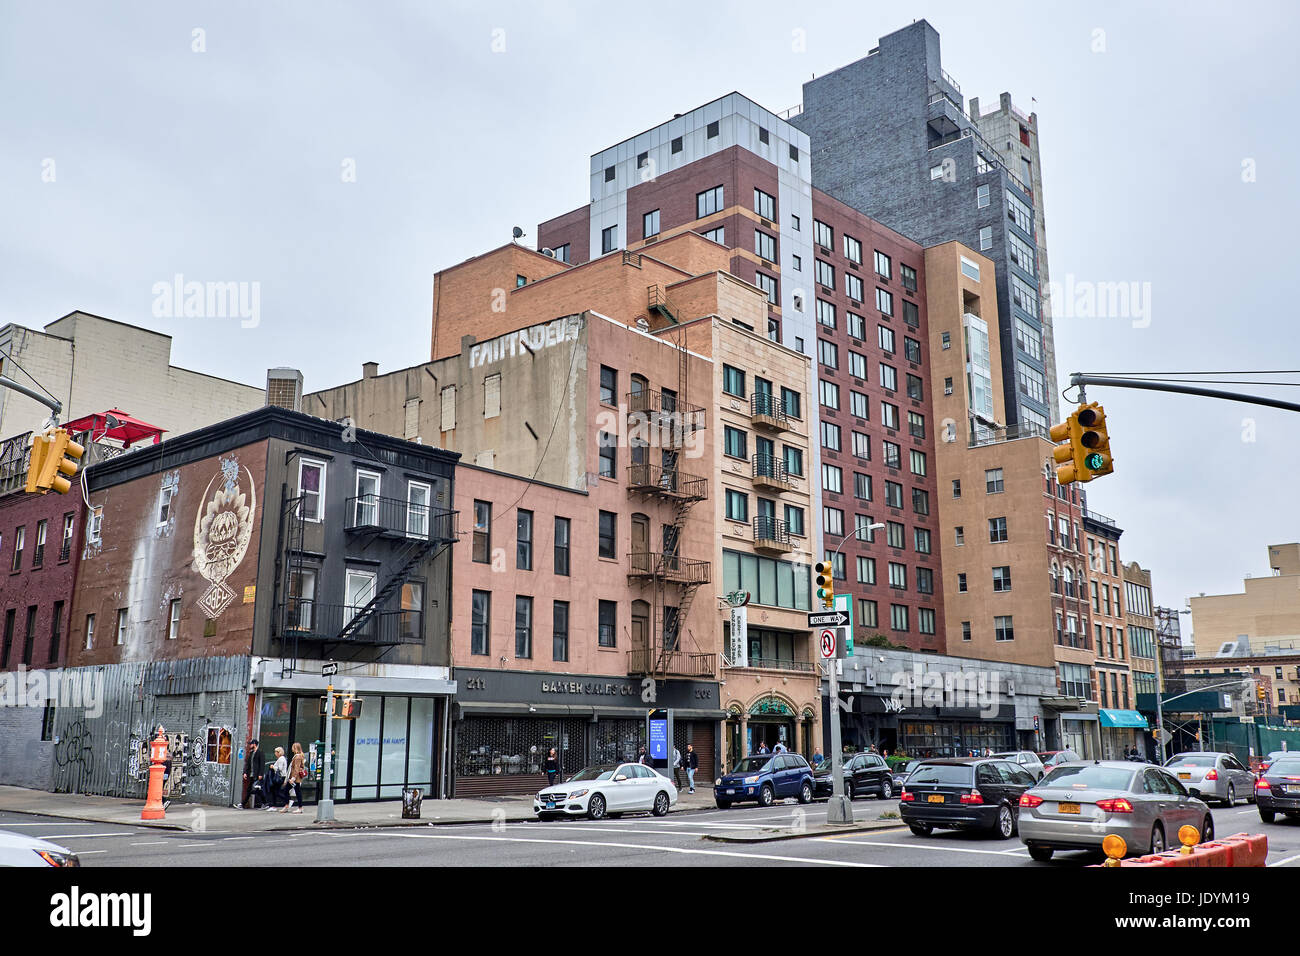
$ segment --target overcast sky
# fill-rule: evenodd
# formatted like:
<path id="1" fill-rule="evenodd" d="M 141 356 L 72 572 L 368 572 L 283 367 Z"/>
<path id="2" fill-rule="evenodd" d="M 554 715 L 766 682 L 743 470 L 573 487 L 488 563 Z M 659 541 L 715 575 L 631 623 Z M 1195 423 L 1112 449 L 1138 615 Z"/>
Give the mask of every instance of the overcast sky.
<path id="1" fill-rule="evenodd" d="M 532 237 L 537 222 L 586 202 L 589 154 L 734 89 L 778 112 L 801 101 L 801 82 L 864 56 L 881 36 L 924 16 L 941 33 L 944 69 L 988 107 L 1003 90 L 1039 117 L 1049 257 L 1054 282 L 1132 282 L 1149 291 L 1150 316 L 1057 317 L 1057 362 L 1063 385 L 1070 371 L 1297 369 L 1295 225 L 1299 221 L 1296 8 L 1291 2 L 1189 3 L 833 3 L 492 3 L 166 2 L 4 3 L 0 7 L 0 243 L 0 321 L 39 327 L 76 308 L 173 334 L 173 364 L 262 385 L 267 366 L 299 366 L 310 390 L 359 378 L 361 361 L 378 360 L 383 372 L 427 357 L 433 272 L 507 241 L 516 223 Z M 1094 388 L 1109 413 L 1116 473 L 1089 486 L 1091 505 L 1123 526 L 1122 555 L 1153 569 L 1157 603 L 1181 607 L 1189 595 L 1239 590 L 1244 574 L 1268 574 L 1265 545 L 1300 539 L 1292 481 L 1300 472 L 1296 414 L 1202 399 Z M 154 285 L 180 275 L 192 280 L 259 283 L 259 325 L 237 319 L 156 317 Z"/>

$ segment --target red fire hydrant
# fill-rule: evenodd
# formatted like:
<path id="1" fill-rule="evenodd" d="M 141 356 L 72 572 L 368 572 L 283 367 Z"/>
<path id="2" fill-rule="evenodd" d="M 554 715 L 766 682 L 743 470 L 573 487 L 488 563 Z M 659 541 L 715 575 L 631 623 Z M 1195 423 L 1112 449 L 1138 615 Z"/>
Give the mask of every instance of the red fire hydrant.
<path id="1" fill-rule="evenodd" d="M 162 796 L 164 768 L 168 762 L 169 758 L 167 741 L 164 735 L 164 729 L 160 724 L 156 737 L 150 742 L 150 762 L 147 801 L 141 813 L 141 820 L 156 820 L 165 818 L 165 811 Z"/>

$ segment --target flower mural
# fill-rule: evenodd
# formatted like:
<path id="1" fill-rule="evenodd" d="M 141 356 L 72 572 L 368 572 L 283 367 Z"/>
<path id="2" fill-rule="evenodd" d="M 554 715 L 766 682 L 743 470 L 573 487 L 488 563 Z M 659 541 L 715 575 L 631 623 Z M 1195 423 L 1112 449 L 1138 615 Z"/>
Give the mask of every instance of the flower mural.
<path id="1" fill-rule="evenodd" d="M 241 469 L 235 459 L 221 459 L 220 472 L 209 481 L 196 516 L 194 535 L 193 567 L 198 573 L 210 582 L 210 586 L 199 599 L 199 605 L 210 619 L 217 619 L 236 597 L 236 592 L 226 584 L 226 580 L 243 560 L 249 547 L 256 511 L 255 489 L 251 472 L 246 468 Z"/>

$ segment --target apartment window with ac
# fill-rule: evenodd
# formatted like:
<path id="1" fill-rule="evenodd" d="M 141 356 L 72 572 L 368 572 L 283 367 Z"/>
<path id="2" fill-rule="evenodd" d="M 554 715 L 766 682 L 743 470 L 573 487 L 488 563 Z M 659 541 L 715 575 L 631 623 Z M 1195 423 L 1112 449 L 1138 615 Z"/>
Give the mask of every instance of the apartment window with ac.
<path id="1" fill-rule="evenodd" d="M 819 259 L 815 259 L 814 271 L 815 279 L 820 285 L 830 289 L 835 289 L 835 272 L 834 267 L 824 260 Z"/>
<path id="2" fill-rule="evenodd" d="M 990 184 L 977 185 L 977 208 L 985 208 L 990 205 Z"/>
<path id="3" fill-rule="evenodd" d="M 603 229 L 601 236 L 601 248 L 602 254 L 607 254 L 618 248 L 618 226 L 614 225 Z"/>
<path id="4" fill-rule="evenodd" d="M 847 297 L 855 302 L 860 303 L 863 299 L 863 291 L 864 287 L 861 278 L 850 273 L 845 273 L 846 286 L 845 290 Z"/>
<path id="5" fill-rule="evenodd" d="M 755 285 L 763 291 L 766 295 L 768 302 L 772 304 L 779 304 L 778 279 L 760 272 L 756 272 Z"/>
<path id="6" fill-rule="evenodd" d="M 870 420 L 869 409 L 869 400 L 867 395 L 856 391 L 850 390 L 850 414 L 856 417 L 866 420 Z"/>
<path id="7" fill-rule="evenodd" d="M 775 197 L 759 189 L 755 188 L 754 193 L 754 208 L 756 213 L 761 217 L 770 221 L 774 221 L 777 217 L 775 211 L 776 205 L 776 201 Z M 769 260 L 775 256 L 768 256 Z"/>
<path id="8" fill-rule="evenodd" d="M 833 231 L 828 225 L 818 220 L 814 219 L 814 240 L 815 244 L 829 250 L 833 248 Z"/>
<path id="9" fill-rule="evenodd" d="M 861 500 L 870 501 L 872 497 L 872 477 L 868 474 L 854 472 L 854 493 L 856 498 Z"/>
<path id="10" fill-rule="evenodd" d="M 616 558 L 616 514 L 605 511 L 599 511 L 598 552 L 599 557 L 612 559 Z"/>
<path id="11" fill-rule="evenodd" d="M 660 231 L 660 210 L 656 209 L 643 214 L 643 238 L 650 238 L 658 235 Z"/>
<path id="12" fill-rule="evenodd" d="M 986 493 L 991 494 L 1002 493 L 1004 490 L 1004 482 L 1003 469 L 999 468 L 985 470 L 986 480 Z"/>
<path id="13" fill-rule="evenodd" d="M 979 229 L 979 250 L 984 251 L 991 249 L 993 244 L 992 233 L 992 227 L 986 226 Z"/>
<path id="14" fill-rule="evenodd" d="M 890 257 L 875 249 L 874 254 L 874 265 L 876 273 L 881 277 L 889 280 L 892 276 L 892 263 Z"/>
<path id="15" fill-rule="evenodd" d="M 472 561 L 479 563 L 491 563 L 491 547 L 490 543 L 492 506 L 490 502 L 474 500 L 474 527 L 472 547 Z"/>
<path id="16" fill-rule="evenodd" d="M 1000 642 L 1005 642 L 1014 640 L 1013 618 L 1010 614 L 1005 616 L 995 616 L 994 621 L 995 641 Z"/>
<path id="17" fill-rule="evenodd" d="M 824 326 L 832 329 L 836 328 L 836 310 L 834 305 L 819 298 L 816 301 L 816 317 L 818 322 Z"/>
<path id="18" fill-rule="evenodd" d="M 755 229 L 755 252 L 761 258 L 770 261 L 775 261 L 777 258 L 777 249 L 775 237 L 761 231 Z"/>
<path id="19" fill-rule="evenodd" d="M 696 218 L 703 218 L 718 212 L 724 208 L 724 188 L 722 184 L 697 194 L 697 211 Z"/>
<path id="20" fill-rule="evenodd" d="M 837 494 L 842 493 L 842 469 L 834 465 L 823 463 L 822 468 L 822 486 L 824 491 Z"/>
<path id="21" fill-rule="evenodd" d="M 823 447 L 836 452 L 841 451 L 841 430 L 839 426 L 829 422 L 823 421 L 821 424 L 821 442 Z"/>
<path id="22" fill-rule="evenodd" d="M 885 290 L 878 288 L 876 290 L 876 306 L 879 311 L 884 314 L 890 316 L 894 315 L 893 304 L 893 294 Z"/>
<path id="23" fill-rule="evenodd" d="M 1006 542 L 1008 540 L 1007 519 L 1004 517 L 988 518 L 989 536 L 990 543 Z"/>
<path id="24" fill-rule="evenodd" d="M 616 613 L 617 605 L 615 601 L 602 600 L 598 601 L 598 646 L 611 648 L 616 646 Z"/>
<path id="25" fill-rule="evenodd" d="M 819 380 L 819 393 L 820 401 L 823 406 L 834 410 L 838 410 L 840 406 L 839 401 L 839 386 L 833 383 L 825 380 Z"/>

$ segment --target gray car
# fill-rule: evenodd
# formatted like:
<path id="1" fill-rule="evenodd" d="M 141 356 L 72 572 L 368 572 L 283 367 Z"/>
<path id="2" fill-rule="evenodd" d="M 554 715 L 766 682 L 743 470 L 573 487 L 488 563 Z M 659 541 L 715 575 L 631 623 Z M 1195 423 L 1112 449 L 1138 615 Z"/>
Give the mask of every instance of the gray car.
<path id="1" fill-rule="evenodd" d="M 1239 798 L 1254 803 L 1255 775 L 1230 754 L 1222 752 L 1186 752 L 1173 755 L 1164 765 L 1188 789 L 1197 788 L 1204 799 L 1217 801 L 1226 806 L 1233 806 Z"/>
<path id="2" fill-rule="evenodd" d="M 991 755 L 995 758 L 1008 760 L 1016 764 L 1021 769 L 1033 776 L 1036 781 L 1041 779 L 1045 774 L 1045 768 L 1036 753 L 1029 751 L 1017 751 L 1013 752 L 997 753 Z"/>
<path id="3" fill-rule="evenodd" d="M 1130 853 L 1158 852 L 1179 844 L 1178 831 L 1184 824 L 1196 827 L 1202 842 L 1214 839 L 1214 826 L 1208 805 L 1188 791 L 1170 772 L 1162 768 L 1121 761 L 1101 761 L 1090 763 L 1074 762 L 1055 767 L 1037 785 L 1020 796 L 1019 834 L 1034 861 L 1049 861 L 1055 850 L 1099 850 L 1106 835 L 1116 834 L 1125 840 Z"/>

